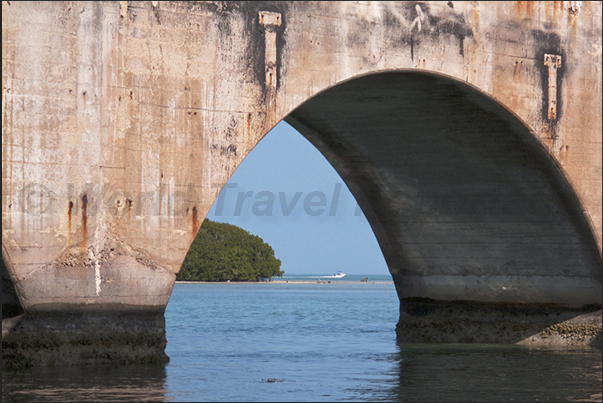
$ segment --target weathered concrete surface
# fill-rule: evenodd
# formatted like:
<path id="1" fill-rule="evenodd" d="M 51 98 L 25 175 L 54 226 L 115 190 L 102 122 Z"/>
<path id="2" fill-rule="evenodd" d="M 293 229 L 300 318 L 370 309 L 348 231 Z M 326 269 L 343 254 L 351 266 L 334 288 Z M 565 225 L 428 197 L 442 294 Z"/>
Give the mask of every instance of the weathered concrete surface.
<path id="1" fill-rule="evenodd" d="M 302 130 L 324 152 L 351 187 L 372 224 L 402 297 L 567 304 L 601 304 L 601 128 L 601 2 L 6 2 L 2 4 L 2 162 L 2 244 L 8 255 L 6 265 L 25 311 L 90 310 L 106 305 L 126 311 L 164 308 L 188 247 L 219 191 L 243 158 L 277 122 L 284 118 L 310 129 Z M 376 87 L 366 88 L 353 78 L 396 71 L 399 111 L 390 105 L 390 83 L 376 77 Z M 322 114 L 314 99 L 338 99 L 346 81 L 355 86 L 354 101 L 328 106 L 329 116 Z M 358 124 L 379 123 L 379 131 L 352 132 L 342 119 L 351 109 Z M 465 227 L 457 223 L 446 229 L 446 219 L 471 216 Z M 393 154 L 407 149 L 416 153 L 393 165 Z M 365 175 L 356 177 L 348 172 L 350 157 Z M 500 198 L 513 199 L 510 212 L 501 210 Z M 439 106 L 430 108 L 429 87 Z M 418 129 L 427 142 L 411 136 Z M 415 213 L 419 222 L 407 227 Z M 411 77 L 421 77 L 423 88 Z"/>
<path id="2" fill-rule="evenodd" d="M 6 319 L 2 318 L 2 337 L 3 339 L 9 335 L 10 333 L 19 322 L 25 317 L 25 313 L 23 313 L 18 315 L 7 317 Z"/>

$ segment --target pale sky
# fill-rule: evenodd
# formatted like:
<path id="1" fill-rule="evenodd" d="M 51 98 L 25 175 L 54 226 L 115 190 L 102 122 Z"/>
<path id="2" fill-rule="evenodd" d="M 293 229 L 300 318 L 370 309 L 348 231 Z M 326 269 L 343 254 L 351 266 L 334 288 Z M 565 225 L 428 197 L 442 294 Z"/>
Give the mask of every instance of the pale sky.
<path id="1" fill-rule="evenodd" d="M 374 235 L 365 217 L 358 208 L 355 200 L 340 177 L 319 151 L 291 126 L 282 121 L 263 138 L 240 165 L 224 188 L 207 216 L 211 220 L 233 224 L 259 236 L 274 249 L 276 257 L 282 261 L 281 270 L 285 270 L 285 275 L 301 275 L 306 274 L 329 275 L 341 270 L 347 274 L 374 275 L 389 274 L 385 261 Z"/>

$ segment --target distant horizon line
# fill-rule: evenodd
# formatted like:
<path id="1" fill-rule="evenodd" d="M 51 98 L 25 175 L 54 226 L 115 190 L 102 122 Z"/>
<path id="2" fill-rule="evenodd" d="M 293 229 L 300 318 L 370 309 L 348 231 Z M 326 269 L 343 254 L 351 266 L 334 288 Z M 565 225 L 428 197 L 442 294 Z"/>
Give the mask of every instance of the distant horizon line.
<path id="1" fill-rule="evenodd" d="M 334 274 L 315 273 L 309 274 L 301 274 L 298 273 L 294 274 L 286 274 L 282 276 L 271 276 L 280 278 L 290 276 L 302 276 L 306 277 L 313 276 L 322 276 L 330 277 Z M 360 274 L 348 273 L 344 273 L 345 275 L 364 276 L 391 276 L 391 274 L 389 273 L 385 273 L 381 274 L 371 273 L 367 274 L 367 273 Z"/>

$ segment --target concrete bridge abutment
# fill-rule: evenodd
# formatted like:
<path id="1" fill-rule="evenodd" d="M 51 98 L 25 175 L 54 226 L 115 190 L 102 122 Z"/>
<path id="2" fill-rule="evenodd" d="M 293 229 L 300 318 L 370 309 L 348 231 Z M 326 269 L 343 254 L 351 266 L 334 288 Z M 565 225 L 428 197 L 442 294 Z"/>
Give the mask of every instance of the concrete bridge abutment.
<path id="1" fill-rule="evenodd" d="M 587 2 L 2 2 L 3 60 L 2 187 L 3 259 L 15 298 L 9 302 L 26 313 L 3 340 L 3 359 L 30 364 L 99 362 L 166 361 L 163 313 L 181 264 L 196 233 L 219 192 L 241 161 L 276 123 L 284 118 L 324 154 L 352 191 L 371 224 L 391 272 L 402 304 L 397 333 L 400 341 L 508 342 L 571 344 L 601 343 L 601 108 L 601 3 Z"/>

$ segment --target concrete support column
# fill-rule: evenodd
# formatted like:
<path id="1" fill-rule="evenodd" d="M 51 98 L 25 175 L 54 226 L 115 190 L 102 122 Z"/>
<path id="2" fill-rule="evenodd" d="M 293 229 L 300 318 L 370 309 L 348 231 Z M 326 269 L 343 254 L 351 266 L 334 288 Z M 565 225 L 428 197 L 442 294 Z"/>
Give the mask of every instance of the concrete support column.
<path id="1" fill-rule="evenodd" d="M 165 322 L 163 311 L 119 311 L 105 310 L 100 308 L 96 311 L 84 312 L 73 312 L 68 310 L 43 312 L 28 312 L 12 329 L 2 340 L 2 360 L 4 368 L 25 368 L 43 366 L 52 366 L 92 364 L 135 364 L 165 363 L 170 360 L 165 353 L 166 342 L 165 331 Z"/>

